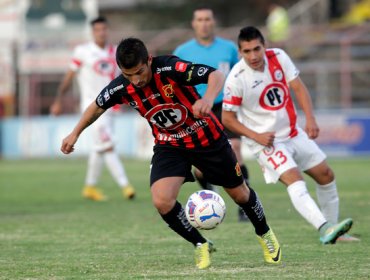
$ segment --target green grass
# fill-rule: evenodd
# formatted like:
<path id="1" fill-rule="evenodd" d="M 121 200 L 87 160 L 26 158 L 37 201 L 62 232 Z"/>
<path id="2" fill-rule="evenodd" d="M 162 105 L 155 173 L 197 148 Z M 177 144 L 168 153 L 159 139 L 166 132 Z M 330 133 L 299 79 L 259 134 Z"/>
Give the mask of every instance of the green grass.
<path id="1" fill-rule="evenodd" d="M 269 266 L 264 264 L 262 254 L 251 225 L 237 222 L 237 208 L 221 190 L 227 204 L 228 212 L 223 224 L 213 231 L 207 231 L 203 234 L 214 241 L 218 250 L 212 257 L 212 267 L 204 271 L 197 270 L 193 262 L 193 247 L 168 229 L 152 205 L 148 184 L 149 162 L 125 159 L 125 164 L 128 175 L 137 189 L 137 199 L 133 201 L 124 201 L 119 190 L 106 171 L 102 175 L 101 186 L 110 198 L 109 202 L 99 203 L 83 200 L 80 193 L 85 173 L 85 159 L 74 159 L 54 160 L 0 161 L 0 279 L 282 279 L 369 279 L 370 271 L 369 243 L 370 233 L 370 159 L 331 160 L 330 164 L 335 170 L 339 189 L 341 214 L 342 218 L 351 217 L 355 220 L 352 233 L 359 235 L 363 241 L 351 244 L 319 245 L 317 232 L 295 212 L 282 185 L 265 185 L 260 170 L 255 161 L 247 161 L 251 175 L 251 181 L 263 202 L 267 217 L 282 245 L 284 265 L 280 266 Z M 197 184 L 184 184 L 179 200 L 184 204 L 188 196 L 197 189 Z M 314 184 L 308 179 L 310 192 L 315 197 Z"/>

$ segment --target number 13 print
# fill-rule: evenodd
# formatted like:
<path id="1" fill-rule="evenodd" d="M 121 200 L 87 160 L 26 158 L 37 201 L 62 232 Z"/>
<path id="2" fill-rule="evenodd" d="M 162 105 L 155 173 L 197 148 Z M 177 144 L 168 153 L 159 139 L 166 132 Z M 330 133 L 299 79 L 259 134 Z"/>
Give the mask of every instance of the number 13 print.
<path id="1" fill-rule="evenodd" d="M 276 170 L 280 165 L 284 164 L 287 160 L 287 158 L 282 151 L 276 151 L 273 155 L 267 158 L 267 161 L 270 162 L 273 166 L 274 170 Z"/>

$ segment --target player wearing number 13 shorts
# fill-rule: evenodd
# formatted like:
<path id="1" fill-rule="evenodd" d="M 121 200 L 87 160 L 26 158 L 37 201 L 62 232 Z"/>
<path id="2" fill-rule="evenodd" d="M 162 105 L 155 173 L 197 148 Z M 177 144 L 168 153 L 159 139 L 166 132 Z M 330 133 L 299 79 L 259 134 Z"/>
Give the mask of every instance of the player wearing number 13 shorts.
<path id="1" fill-rule="evenodd" d="M 335 243 L 338 238 L 345 240 L 354 240 L 354 238 L 345 233 L 351 228 L 352 220 L 348 218 L 338 224 L 339 206 L 339 201 L 334 173 L 325 160 L 326 156 L 313 140 L 318 136 L 319 129 L 314 116 L 311 99 L 307 89 L 299 76 L 299 72 L 287 54 L 281 49 L 266 49 L 263 34 L 256 28 L 251 26 L 241 29 L 238 39 L 238 47 L 242 58 L 232 69 L 225 82 L 222 121 L 227 128 L 246 137 L 246 143 L 255 156 L 262 168 L 266 183 L 275 183 L 279 180 L 286 185 L 289 196 L 296 210 L 311 224 L 319 231 L 321 242 L 325 244 L 330 243 Z M 320 208 L 311 197 L 307 189 L 303 176 L 302 171 L 314 179 L 317 185 L 317 196 Z M 295 94 L 296 100 L 305 114 L 306 122 L 304 131 L 297 124 L 297 115 L 290 92 L 290 88 Z"/>

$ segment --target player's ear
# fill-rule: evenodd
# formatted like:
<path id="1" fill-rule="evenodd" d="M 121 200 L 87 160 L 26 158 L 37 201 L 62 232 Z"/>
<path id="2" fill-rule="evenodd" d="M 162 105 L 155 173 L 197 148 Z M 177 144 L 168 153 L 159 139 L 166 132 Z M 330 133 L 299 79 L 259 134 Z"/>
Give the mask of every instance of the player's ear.
<path id="1" fill-rule="evenodd" d="M 150 55 L 149 54 L 147 63 L 149 67 L 151 66 L 153 57 L 154 56 Z"/>

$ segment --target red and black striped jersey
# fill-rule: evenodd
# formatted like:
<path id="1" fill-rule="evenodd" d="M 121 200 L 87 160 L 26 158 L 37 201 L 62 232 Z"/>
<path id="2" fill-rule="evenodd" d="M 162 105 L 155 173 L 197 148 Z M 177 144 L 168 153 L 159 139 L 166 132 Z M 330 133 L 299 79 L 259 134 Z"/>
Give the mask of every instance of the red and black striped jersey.
<path id="1" fill-rule="evenodd" d="M 191 149 L 208 146 L 223 136 L 223 127 L 214 114 L 212 112 L 208 117 L 197 118 L 193 115 L 192 106 L 196 100 L 201 98 L 194 86 L 203 83 L 207 83 L 209 74 L 216 70 L 209 66 L 201 64 L 194 64 L 188 61 L 182 60 L 175 56 L 159 56 L 153 58 L 151 68 L 153 76 L 150 82 L 144 88 L 137 88 L 121 75 L 116 78 L 107 86 L 102 90 L 96 99 L 96 104 L 102 108 L 107 109 L 117 104 L 127 104 L 138 111 L 148 122 L 152 130 L 156 145 L 161 145 L 172 146 Z"/>

